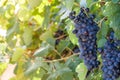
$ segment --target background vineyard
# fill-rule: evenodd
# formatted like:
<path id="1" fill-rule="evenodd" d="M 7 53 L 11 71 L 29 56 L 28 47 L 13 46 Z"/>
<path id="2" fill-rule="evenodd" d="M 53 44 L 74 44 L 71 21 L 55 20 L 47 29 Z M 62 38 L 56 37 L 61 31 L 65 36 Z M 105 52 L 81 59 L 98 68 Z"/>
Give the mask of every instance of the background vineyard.
<path id="1" fill-rule="evenodd" d="M 68 17 L 70 12 L 74 10 L 78 13 L 79 13 L 80 9 L 80 0 L 0 0 L 0 76 L 2 77 L 9 64 L 15 65 L 14 72 L 15 76 L 10 78 L 9 80 L 102 80 L 102 75 L 101 66 L 97 69 L 91 72 L 87 79 L 85 79 L 85 78 L 87 71 L 86 67 L 83 62 L 78 56 L 80 52 L 78 53 L 74 52 L 74 48 L 79 45 L 78 44 L 78 40 L 74 34 L 72 32 L 74 28 L 74 24 L 73 23 Z M 98 47 L 103 47 L 103 46 L 106 41 L 106 37 L 107 33 L 111 27 L 115 31 L 115 35 L 119 40 L 120 38 L 120 0 L 87 0 L 87 7 L 89 7 L 91 13 L 96 15 L 96 19 L 95 20 L 98 25 L 100 29 L 97 35 L 97 43 Z M 56 35 L 58 30 L 62 32 L 58 37 L 54 36 Z M 98 53 L 98 58 L 101 62 L 102 61 L 100 56 Z"/>

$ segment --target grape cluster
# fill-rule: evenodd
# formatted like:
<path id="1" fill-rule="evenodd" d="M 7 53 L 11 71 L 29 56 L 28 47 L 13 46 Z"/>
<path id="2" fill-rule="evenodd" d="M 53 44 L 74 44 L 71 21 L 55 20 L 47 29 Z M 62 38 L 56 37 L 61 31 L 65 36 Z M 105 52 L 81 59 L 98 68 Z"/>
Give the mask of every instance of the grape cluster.
<path id="1" fill-rule="evenodd" d="M 107 41 L 104 45 L 104 49 L 100 49 L 99 47 L 99 52 L 101 53 L 103 62 L 102 63 L 103 78 L 105 80 L 115 80 L 119 77 L 120 73 L 120 50 L 117 48 L 118 46 L 119 41 L 114 40 L 114 32 L 110 32 L 110 34 L 107 38 Z"/>
<path id="2" fill-rule="evenodd" d="M 96 39 L 97 41 L 96 35 L 99 29 L 99 28 L 95 22 L 94 20 L 95 16 L 95 15 L 89 13 L 89 8 L 82 8 L 81 7 L 80 12 L 76 17 L 76 15 L 75 11 L 74 11 L 69 14 L 69 18 L 74 21 L 75 25 L 75 29 L 73 31 L 74 34 L 76 34 L 76 36 L 78 39 L 79 44 L 80 48 L 80 54 L 81 52 L 80 57 L 81 58 L 85 61 L 84 62 L 90 72 L 93 68 L 97 68 L 98 67 L 100 63 L 97 59 L 97 48 Z"/>

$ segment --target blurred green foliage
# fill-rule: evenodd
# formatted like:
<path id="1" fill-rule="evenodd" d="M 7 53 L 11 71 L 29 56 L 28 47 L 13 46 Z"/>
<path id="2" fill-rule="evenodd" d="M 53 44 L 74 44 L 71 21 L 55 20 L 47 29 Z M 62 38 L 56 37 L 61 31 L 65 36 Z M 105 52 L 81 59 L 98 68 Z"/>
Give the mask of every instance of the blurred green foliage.
<path id="1" fill-rule="evenodd" d="M 7 66 L 7 64 L 17 64 L 14 70 L 14 72 L 16 76 L 10 79 L 13 80 L 85 80 L 85 75 L 86 77 L 87 70 L 83 63 L 83 61 L 79 58 L 78 54 L 74 54 L 72 50 L 75 45 L 78 45 L 78 41 L 74 34 L 73 35 L 72 31 L 74 28 L 73 22 L 68 18 L 69 13 L 73 10 L 79 13 L 80 5 L 79 6 L 80 0 L 0 0 L 0 29 L 3 31 L 0 31 L 0 74 L 1 76 Z M 95 20 L 98 24 L 100 28 L 100 30 L 97 36 L 98 38 L 98 47 L 102 47 L 104 44 L 106 40 L 106 35 L 110 28 L 112 27 L 115 32 L 117 38 L 120 39 L 120 32 L 119 34 L 120 28 L 120 0 L 87 0 L 87 4 L 90 9 L 92 13 L 96 14 L 96 18 Z M 87 80 L 102 80 L 102 76 L 101 71 L 102 70 L 98 69 L 93 72 L 92 72 Z M 57 30 L 61 30 L 65 33 L 56 39 L 54 36 Z M 61 39 L 58 45 L 55 44 L 55 43 L 57 39 Z M 6 61 L 5 57 L 8 56 L 9 61 Z"/>

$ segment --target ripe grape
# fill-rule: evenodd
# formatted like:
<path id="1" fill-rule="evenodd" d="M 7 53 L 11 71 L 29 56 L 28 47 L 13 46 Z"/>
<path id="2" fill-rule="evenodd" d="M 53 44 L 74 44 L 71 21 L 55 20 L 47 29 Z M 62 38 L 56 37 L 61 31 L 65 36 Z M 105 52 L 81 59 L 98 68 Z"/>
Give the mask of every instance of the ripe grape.
<path id="1" fill-rule="evenodd" d="M 79 53 L 80 51 L 78 46 L 76 46 L 71 50 L 75 53 Z"/>

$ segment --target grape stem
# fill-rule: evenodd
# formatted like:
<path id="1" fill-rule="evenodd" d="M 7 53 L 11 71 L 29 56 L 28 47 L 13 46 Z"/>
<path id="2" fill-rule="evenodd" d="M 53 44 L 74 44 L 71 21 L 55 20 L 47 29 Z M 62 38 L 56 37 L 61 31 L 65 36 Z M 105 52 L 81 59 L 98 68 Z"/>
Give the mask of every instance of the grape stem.
<path id="1" fill-rule="evenodd" d="M 63 61 L 75 56 L 80 55 L 78 54 L 73 54 L 73 55 L 66 57 L 60 59 L 50 60 L 49 61 L 47 60 L 42 62 L 52 63 L 55 62 Z"/>
<path id="2" fill-rule="evenodd" d="M 59 55 L 62 59 L 62 57 L 59 52 L 55 49 L 53 51 L 57 53 L 57 55 Z"/>
<path id="3" fill-rule="evenodd" d="M 107 18 L 105 17 L 104 17 L 98 22 L 96 23 L 101 27 L 102 26 L 102 22 Z"/>
<path id="4" fill-rule="evenodd" d="M 99 3 L 105 3 L 105 1 L 96 1 L 98 2 L 94 2 L 90 5 L 90 9 L 94 4 Z"/>
<path id="5" fill-rule="evenodd" d="M 61 39 L 67 36 L 68 35 L 63 35 L 57 38 L 55 39 Z"/>

